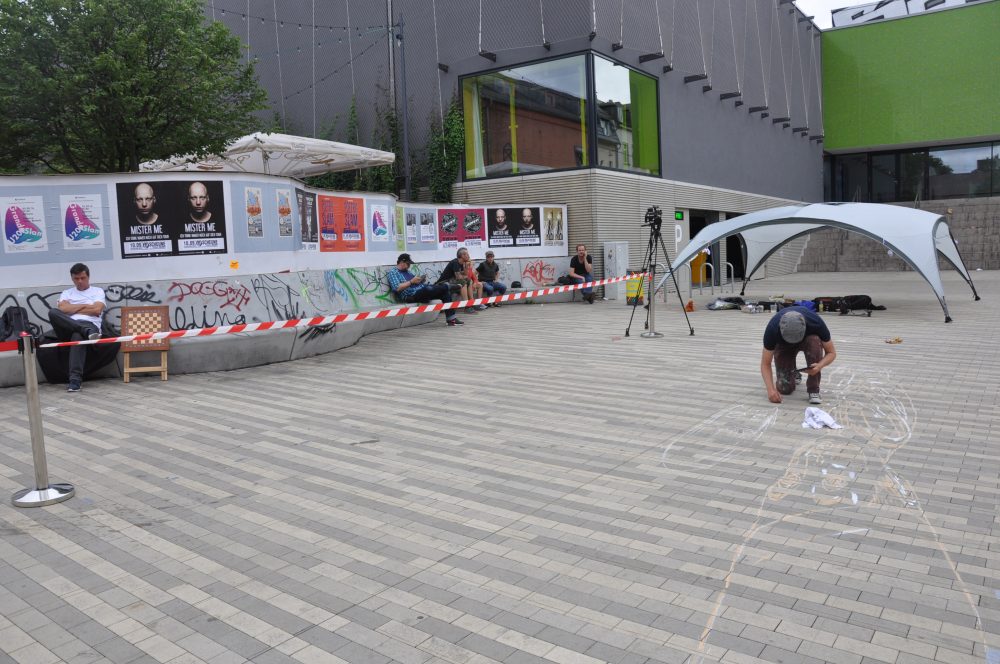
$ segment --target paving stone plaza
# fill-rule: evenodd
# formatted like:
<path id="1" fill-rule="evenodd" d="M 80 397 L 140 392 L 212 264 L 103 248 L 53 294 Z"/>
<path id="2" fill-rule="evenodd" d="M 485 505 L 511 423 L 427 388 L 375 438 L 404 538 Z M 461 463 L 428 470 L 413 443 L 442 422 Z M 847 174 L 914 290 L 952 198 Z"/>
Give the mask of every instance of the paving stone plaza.
<path id="1" fill-rule="evenodd" d="M 823 405 L 843 429 L 803 429 L 804 389 L 777 405 L 768 403 L 759 373 L 761 336 L 769 315 L 704 310 L 709 294 L 699 295 L 690 337 L 675 297 L 655 318 L 664 339 L 642 339 L 641 308 L 629 338 L 623 336 L 631 309 L 618 302 L 506 306 L 468 317 L 458 330 L 441 322 L 364 337 L 355 347 L 312 359 L 224 373 L 87 382 L 79 395 L 46 383 L 40 389 L 51 480 L 75 484 L 76 497 L 44 508 L 14 508 L 9 495 L 33 483 L 32 459 L 23 388 L 0 389 L 0 662 L 338 663 L 505 663 L 782 662 L 997 664 L 1000 660 L 1000 459 L 1000 343 L 999 272 L 973 272 L 982 302 L 950 270 L 943 275 L 954 324 L 947 324 L 930 288 L 915 273 L 804 274 L 752 283 L 749 295 L 806 297 L 867 293 L 889 308 L 870 317 L 825 314 L 839 357 L 823 378 Z"/>

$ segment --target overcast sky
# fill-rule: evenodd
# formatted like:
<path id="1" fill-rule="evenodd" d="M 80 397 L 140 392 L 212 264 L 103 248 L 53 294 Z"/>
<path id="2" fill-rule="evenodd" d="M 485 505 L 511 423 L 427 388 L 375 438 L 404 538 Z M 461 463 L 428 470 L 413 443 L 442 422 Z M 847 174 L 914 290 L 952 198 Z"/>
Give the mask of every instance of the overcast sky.
<path id="1" fill-rule="evenodd" d="M 832 27 L 832 23 L 830 13 L 831 10 L 863 4 L 865 4 L 866 0 L 795 0 L 795 4 L 801 11 L 807 15 L 815 17 L 814 21 L 819 28 L 824 29 Z"/>

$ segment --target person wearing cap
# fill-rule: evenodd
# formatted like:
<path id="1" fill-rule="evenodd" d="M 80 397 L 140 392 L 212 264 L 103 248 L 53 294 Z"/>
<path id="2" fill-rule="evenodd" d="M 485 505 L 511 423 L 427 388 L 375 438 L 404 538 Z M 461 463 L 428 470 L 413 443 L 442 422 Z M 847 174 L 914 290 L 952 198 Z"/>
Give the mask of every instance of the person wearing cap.
<path id="1" fill-rule="evenodd" d="M 479 279 L 483 285 L 487 297 L 496 296 L 501 296 L 505 294 L 507 286 L 498 280 L 500 265 L 495 262 L 495 256 L 493 251 L 487 251 L 485 255 L 485 260 L 478 265 L 476 269 Z M 501 306 L 498 301 L 491 306 L 496 307 Z"/>
<path id="2" fill-rule="evenodd" d="M 438 299 L 445 303 L 450 303 L 452 299 L 450 286 L 446 284 L 426 284 L 424 275 L 416 276 L 410 271 L 413 261 L 408 253 L 401 253 L 397 259 L 396 267 L 389 270 L 387 276 L 391 289 L 402 302 L 409 303 L 427 303 L 434 299 Z M 446 322 L 450 326 L 460 326 L 464 323 L 456 317 L 456 312 L 452 309 L 445 309 Z"/>
<path id="3" fill-rule="evenodd" d="M 800 370 L 808 376 L 806 387 L 810 404 L 821 404 L 820 392 L 821 370 L 833 363 L 836 357 L 836 351 L 828 327 L 819 315 L 805 307 L 792 306 L 784 308 L 773 316 L 765 328 L 760 370 L 767 390 L 769 402 L 782 403 L 782 395 L 789 395 L 795 390 L 797 379 L 796 358 L 799 352 L 804 352 L 807 368 Z M 776 376 L 772 374 L 772 359 Z"/>
<path id="4" fill-rule="evenodd" d="M 450 261 L 441 272 L 437 284 L 447 284 L 452 288 L 458 291 L 461 300 L 468 301 L 476 297 L 474 284 L 468 273 L 468 265 L 471 265 L 471 259 L 467 248 L 461 246 L 456 253 L 456 258 Z M 467 306 L 465 310 L 467 314 L 475 314 L 488 308 L 482 304 Z"/>

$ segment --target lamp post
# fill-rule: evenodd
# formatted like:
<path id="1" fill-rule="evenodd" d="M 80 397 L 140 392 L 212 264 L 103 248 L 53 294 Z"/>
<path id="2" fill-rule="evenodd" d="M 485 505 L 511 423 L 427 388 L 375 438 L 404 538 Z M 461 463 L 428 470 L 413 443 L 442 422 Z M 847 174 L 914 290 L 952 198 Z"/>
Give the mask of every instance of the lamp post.
<path id="1" fill-rule="evenodd" d="M 401 15 L 398 24 L 398 31 L 394 36 L 400 48 L 400 56 L 402 87 L 402 144 L 404 163 L 404 181 L 406 200 L 413 201 L 412 190 L 410 159 L 408 135 L 408 110 L 407 81 L 405 57 L 404 22 Z"/>

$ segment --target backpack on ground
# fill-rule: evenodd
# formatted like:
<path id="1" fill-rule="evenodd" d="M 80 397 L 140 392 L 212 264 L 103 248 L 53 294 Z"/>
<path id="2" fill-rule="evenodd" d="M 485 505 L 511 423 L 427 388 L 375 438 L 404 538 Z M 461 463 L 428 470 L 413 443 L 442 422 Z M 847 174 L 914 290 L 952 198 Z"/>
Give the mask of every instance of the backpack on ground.
<path id="1" fill-rule="evenodd" d="M 13 305 L 6 308 L 0 317 L 0 341 L 7 341 L 16 340 L 24 331 L 37 338 L 41 336 L 41 327 L 29 321 L 28 312 L 24 307 Z"/>
<path id="2" fill-rule="evenodd" d="M 870 316 L 871 311 L 878 310 L 885 310 L 885 307 L 880 305 L 874 305 L 870 296 L 866 295 L 849 295 L 841 298 L 840 315 L 846 315 L 854 311 L 862 311 L 866 313 Z"/>

